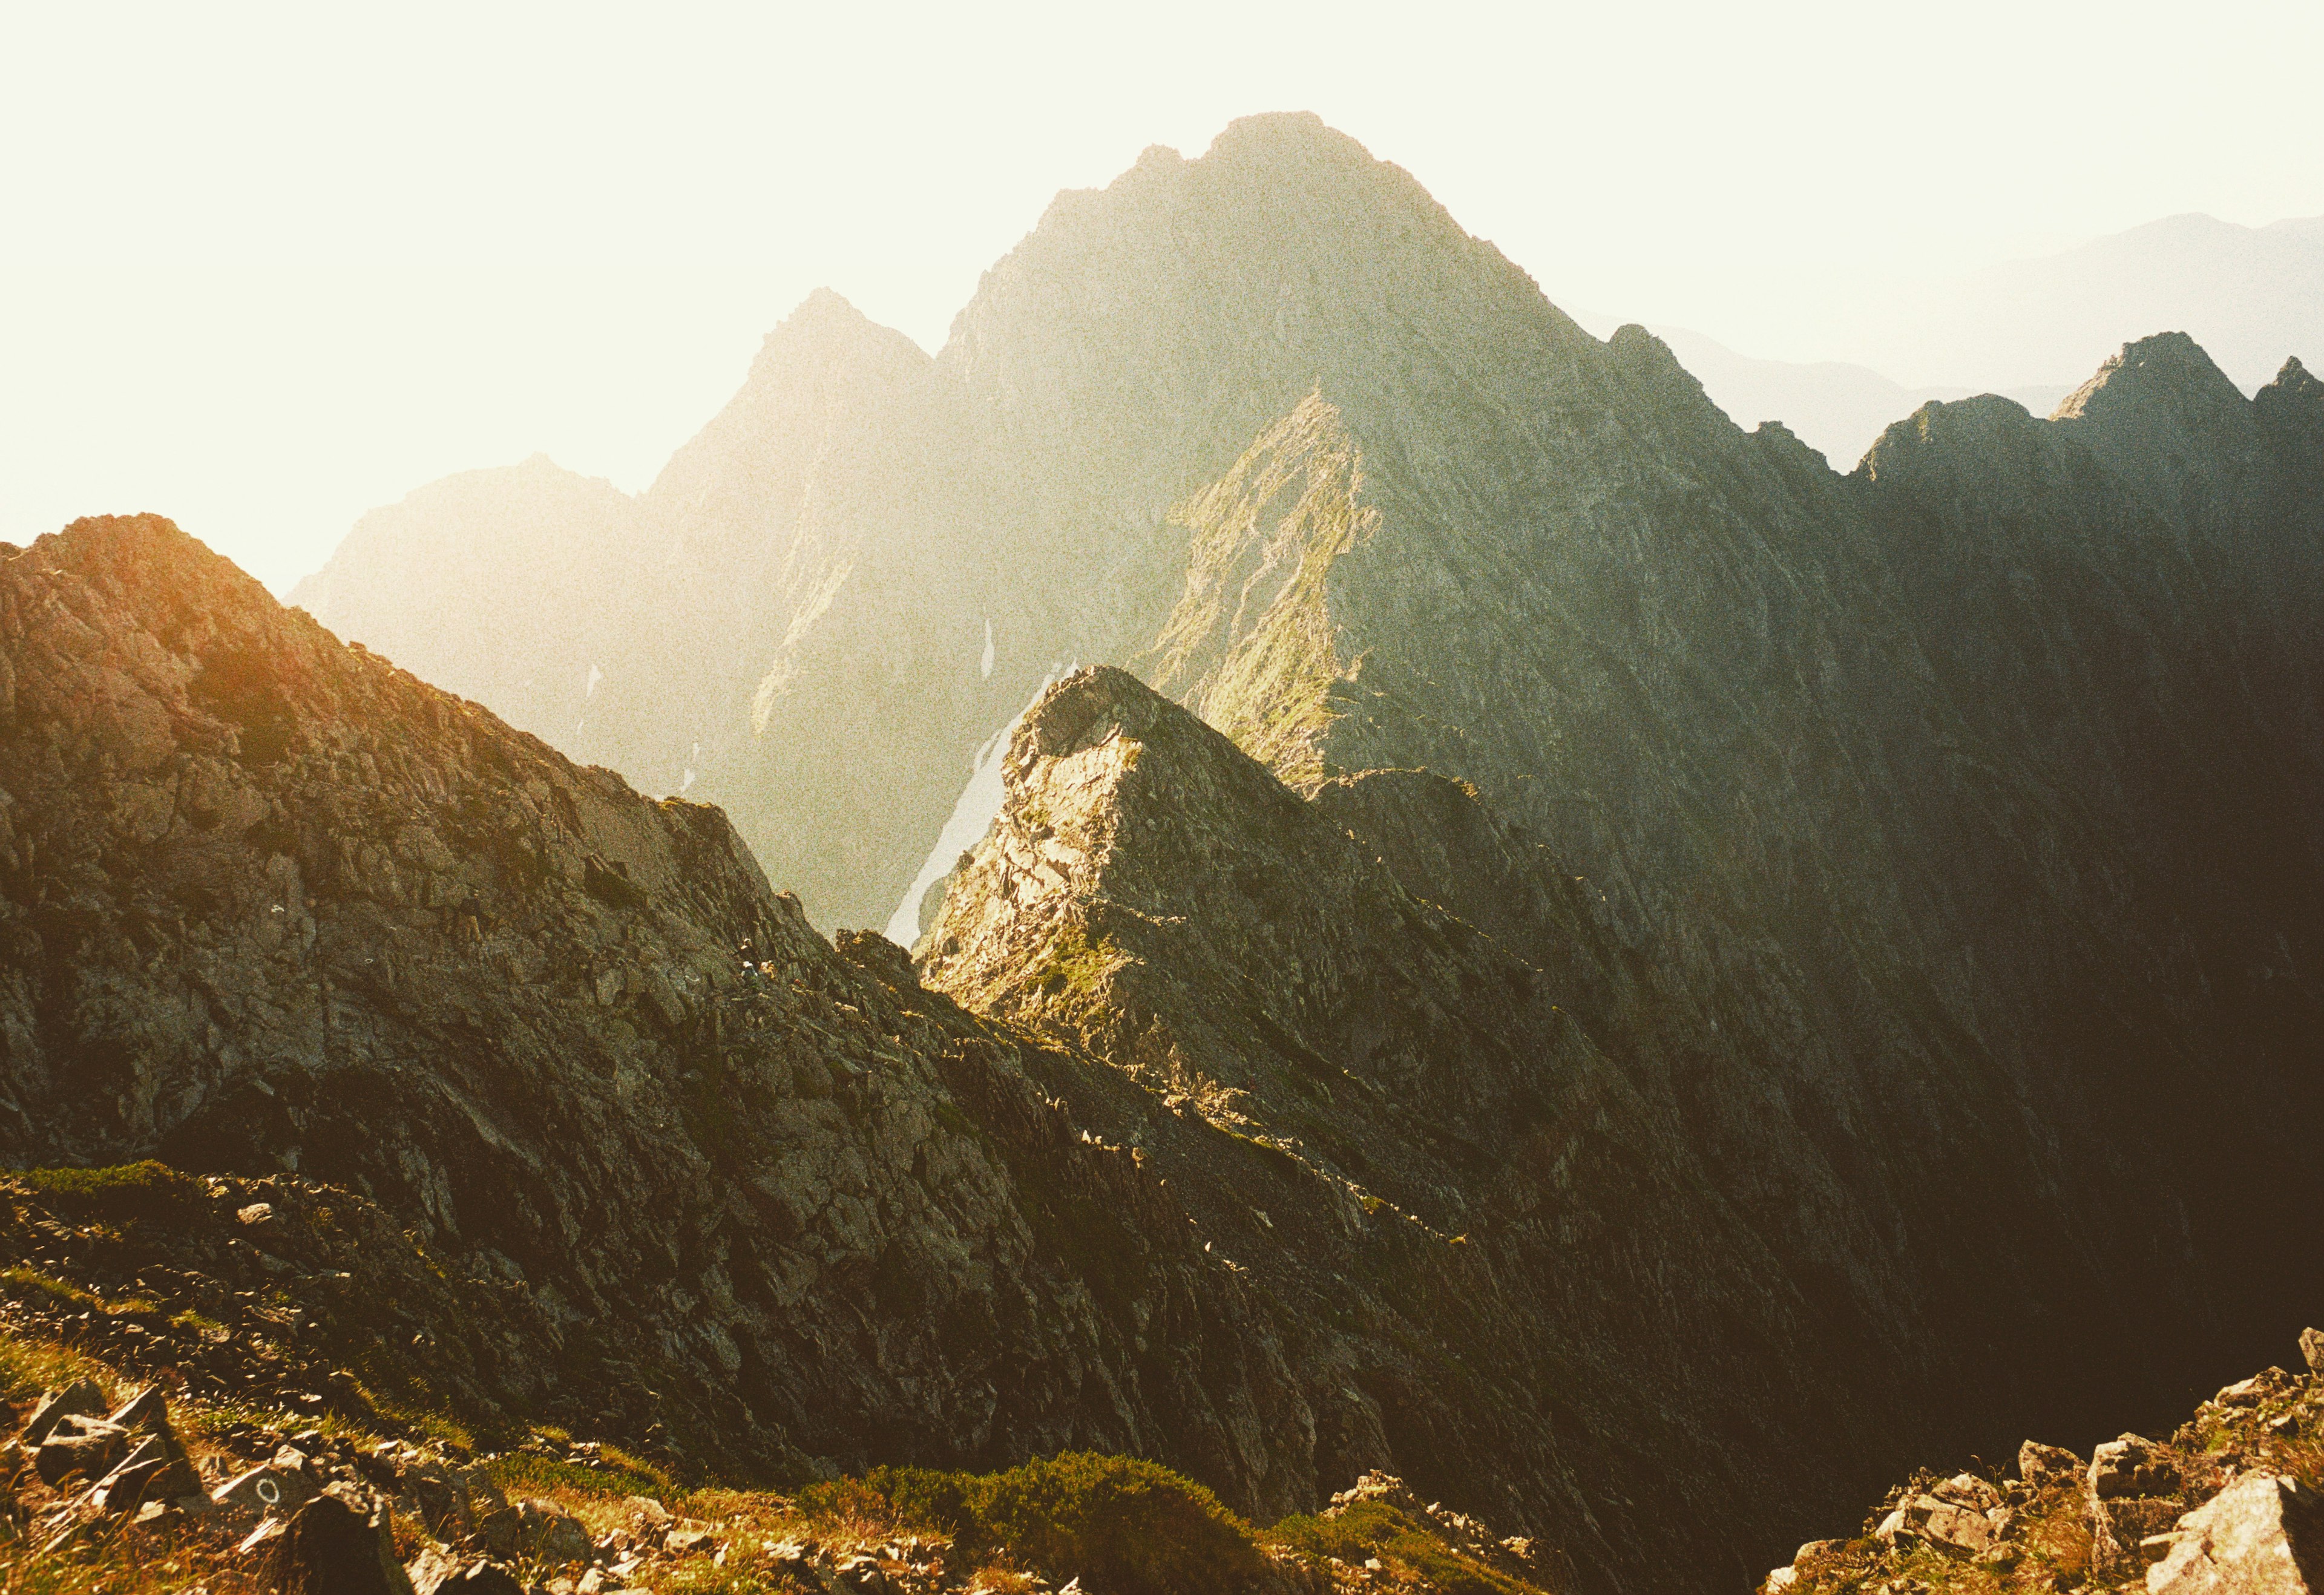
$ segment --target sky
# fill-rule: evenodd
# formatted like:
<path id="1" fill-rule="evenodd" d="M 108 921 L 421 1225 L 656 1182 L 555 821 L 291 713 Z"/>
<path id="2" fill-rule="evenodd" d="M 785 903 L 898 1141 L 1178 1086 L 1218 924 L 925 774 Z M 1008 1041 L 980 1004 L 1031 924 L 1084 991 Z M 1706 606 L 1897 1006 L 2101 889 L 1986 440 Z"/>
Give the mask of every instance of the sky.
<path id="1" fill-rule="evenodd" d="M 1154 143 L 1196 154 L 1237 115 L 1308 108 L 1415 173 L 1471 232 L 1493 240 L 1563 305 L 1699 330 L 1764 357 L 1844 358 L 1834 330 L 1871 303 L 1969 270 L 2194 210 L 2251 225 L 2324 211 L 2324 145 L 2313 121 L 2324 5 L 1797 5 L 963 6 L 50 5 L 0 0 L 0 539 L 22 542 L 86 512 L 165 512 L 279 590 L 322 563 L 358 514 L 441 475 L 536 454 L 637 491 L 735 389 L 764 333 L 820 284 L 934 349 L 986 267 L 1028 231 L 1057 189 L 1103 185 Z"/>

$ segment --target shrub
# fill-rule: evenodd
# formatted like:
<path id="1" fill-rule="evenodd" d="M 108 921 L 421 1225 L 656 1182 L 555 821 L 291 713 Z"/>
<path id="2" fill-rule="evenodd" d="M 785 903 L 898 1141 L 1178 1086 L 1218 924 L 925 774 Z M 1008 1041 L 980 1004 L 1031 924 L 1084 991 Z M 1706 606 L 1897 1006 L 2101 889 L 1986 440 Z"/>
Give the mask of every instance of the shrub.
<path id="1" fill-rule="evenodd" d="M 1093 1595 L 1174 1595 L 1185 1590 L 1229 1592 L 1253 1580 L 1263 1565 L 1249 1526 L 1224 1507 L 1211 1491 L 1150 1461 L 1091 1453 L 1067 1453 L 996 1474 L 974 1476 L 918 1469 L 878 1468 L 861 1479 L 810 1486 L 797 1497 L 797 1506 L 810 1518 L 875 1535 L 915 1532 L 951 1536 L 970 1561 L 1002 1555 L 1060 1581 L 1078 1575 Z"/>
<path id="2" fill-rule="evenodd" d="M 1067 1453 L 976 1480 L 979 1537 L 1057 1579 L 1080 1575 L 1098 1595 L 1171 1595 L 1191 1590 L 1227 1591 L 1255 1579 L 1263 1565 L 1250 1528 L 1208 1489 L 1142 1458 Z"/>
<path id="3" fill-rule="evenodd" d="M 584 1497 L 613 1498 L 641 1495 L 667 1498 L 676 1494 L 676 1487 L 667 1473 L 624 1453 L 604 1455 L 595 1463 L 584 1463 L 523 1452 L 510 1452 L 493 1458 L 484 1466 L 495 1483 L 511 1496 L 537 1496 L 563 1491 Z"/>

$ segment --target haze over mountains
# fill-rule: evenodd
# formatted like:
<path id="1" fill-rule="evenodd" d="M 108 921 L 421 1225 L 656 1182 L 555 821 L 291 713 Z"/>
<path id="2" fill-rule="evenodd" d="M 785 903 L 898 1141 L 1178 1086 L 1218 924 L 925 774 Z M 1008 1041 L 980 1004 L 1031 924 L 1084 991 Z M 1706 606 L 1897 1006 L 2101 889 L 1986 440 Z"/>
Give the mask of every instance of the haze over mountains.
<path id="1" fill-rule="evenodd" d="M 2128 338 L 2164 327 L 2189 332 L 2247 395 L 2272 378 L 2286 350 L 2324 348 L 2324 217 L 2288 220 L 2256 229 L 2193 214 L 2164 219 L 2054 255 L 2000 263 L 1967 276 L 1929 283 L 1898 283 L 1806 339 L 1838 355 L 1825 360 L 1755 357 L 1692 328 L 1649 324 L 1738 424 L 1778 419 L 1842 469 L 1856 462 L 1886 426 L 1932 400 L 1949 401 L 1997 391 L 2045 415 L 2094 367 Z M 1576 312 L 1584 326 L 1602 337 L 1620 324 L 1617 316 Z"/>
<path id="2" fill-rule="evenodd" d="M 1159 1454 L 1262 1516 L 1305 1505 L 1370 1466 L 1544 1540 L 1573 1590 L 1732 1589 L 1913 1461 L 2091 1434 L 2238 1373 L 2321 1308 L 2312 1213 L 2324 1195 L 2324 387 L 2284 348 L 2255 397 L 2170 327 L 2111 350 L 2046 420 L 1990 395 L 1916 408 L 1841 475 L 1784 426 L 1743 430 L 1644 327 L 1595 337 L 1404 173 L 1308 115 L 1239 121 L 1198 161 L 1157 148 L 1103 190 L 1065 193 L 984 281 L 935 356 L 819 292 L 770 333 L 741 392 L 635 500 L 538 461 L 449 479 L 372 516 L 296 597 L 356 654 L 152 523 L 87 523 L 1 566 L 8 777 L 6 1066 L 41 1109 L 8 1121 L 12 1157 L 200 1155 L 337 1180 L 570 1317 L 511 1330 L 509 1392 L 563 1410 L 657 1347 L 695 1448 L 762 1463 L 994 1461 L 1072 1443 Z M 980 758 L 999 807 L 956 863 L 937 850 Z M 780 980 L 730 990 L 715 949 L 743 934 L 773 949 Z M 596 1320 L 631 1326 L 566 1364 L 523 1350 Z M 807 927 L 888 924 L 902 905 L 917 953 Z M 904 901 L 935 850 L 942 895 Z M 366 971 L 361 931 L 399 949 Z"/>

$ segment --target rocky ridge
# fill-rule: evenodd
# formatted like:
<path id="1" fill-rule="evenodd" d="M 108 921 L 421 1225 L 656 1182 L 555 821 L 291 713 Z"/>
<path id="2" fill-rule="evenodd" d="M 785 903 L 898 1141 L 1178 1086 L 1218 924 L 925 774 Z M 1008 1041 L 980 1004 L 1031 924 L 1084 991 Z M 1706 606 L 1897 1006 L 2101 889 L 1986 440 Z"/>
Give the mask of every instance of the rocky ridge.
<path id="1" fill-rule="evenodd" d="M 1317 1498 L 1295 1448 L 1296 1400 L 1238 1283 L 1194 1243 L 1174 1199 L 1128 1148 L 1094 1143 L 1034 1082 L 1020 1039 L 919 991 L 896 949 L 862 938 L 844 955 L 771 892 L 717 810 L 648 800 L 321 631 L 164 521 L 89 521 L 0 560 L 0 945 L 1 1153 L 18 1167 L 161 1158 L 195 1173 L 325 1181 L 378 1208 L 255 1191 L 189 1196 L 206 1238 L 190 1267 L 230 1292 L 268 1282 L 266 1226 L 236 1216 L 258 1205 L 340 1213 L 350 1231 L 293 1271 L 352 1274 L 383 1288 L 348 1357 L 390 1356 L 425 1305 L 486 1300 L 438 1370 L 483 1415 L 558 1421 L 744 1476 L 885 1461 L 955 1463 L 1093 1445 L 1181 1458 L 1246 1509 L 1279 1513 Z M 445 1284 L 395 1277 L 401 1233 L 440 1258 Z"/>

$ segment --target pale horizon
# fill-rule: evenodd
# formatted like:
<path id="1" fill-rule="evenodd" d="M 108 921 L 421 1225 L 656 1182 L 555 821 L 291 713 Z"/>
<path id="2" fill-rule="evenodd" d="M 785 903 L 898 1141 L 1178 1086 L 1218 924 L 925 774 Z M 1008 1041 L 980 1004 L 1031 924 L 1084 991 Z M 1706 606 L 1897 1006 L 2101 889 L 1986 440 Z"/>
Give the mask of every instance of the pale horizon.
<path id="1" fill-rule="evenodd" d="M 2302 64 L 2324 51 L 2324 16 L 2273 5 L 2165 25 L 2076 5 L 2027 17 L 1990 5 L 1957 8 L 1940 23 L 1803 5 L 1774 23 L 1715 12 L 1467 7 L 1412 31 L 1394 9 L 1300 10 L 1187 9 L 1166 33 L 1056 9 L 989 17 L 699 12 L 678 26 L 577 25 L 548 10 L 477 19 L 447 7 L 354 22 L 282 9 L 226 24 L 179 15 L 19 17 L 5 24 L 4 214 L 18 244 L 0 267 L 0 538 L 22 542 L 86 513 L 148 510 L 170 515 L 280 591 L 320 565 L 359 515 L 447 475 L 547 456 L 635 493 L 734 391 L 763 335 L 818 286 L 933 350 L 987 268 L 1030 228 L 1058 190 L 1104 186 L 1153 143 L 1196 156 L 1238 115 L 1307 109 L 1414 174 L 1468 231 L 1494 242 L 1563 307 L 1693 330 L 1754 357 L 1862 360 L 1848 329 L 1875 304 L 1959 274 L 2193 213 L 2250 227 L 2324 213 L 2324 163 L 2306 126 Z M 2083 373 L 1993 373 L 1987 381 L 2071 381 Z M 1875 365 L 1900 383 L 1941 379 Z"/>

